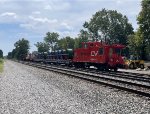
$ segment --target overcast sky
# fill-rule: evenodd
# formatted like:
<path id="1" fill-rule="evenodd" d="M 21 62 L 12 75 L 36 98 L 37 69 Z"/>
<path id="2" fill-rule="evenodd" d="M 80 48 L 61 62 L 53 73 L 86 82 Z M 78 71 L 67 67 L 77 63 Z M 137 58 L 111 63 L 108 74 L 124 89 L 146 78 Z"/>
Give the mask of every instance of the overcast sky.
<path id="1" fill-rule="evenodd" d="M 34 45 L 36 42 L 43 41 L 43 37 L 45 36 L 46 32 L 57 32 L 61 35 L 59 37 L 70 36 L 74 37 L 78 35 L 80 30 L 80 29 L 84 28 L 82 26 L 84 22 L 89 20 L 95 13 L 103 8 L 109 9 L 112 10 L 116 10 L 124 15 L 128 16 L 129 21 L 133 26 L 135 31 L 138 27 L 137 23 L 136 18 L 141 9 L 141 8 L 140 4 L 141 0 L 0 0 L 0 49 L 2 49 L 5 55 L 14 48 L 14 43 L 20 39 L 23 38 L 27 39 L 30 41 L 31 49 L 30 51 L 36 50 L 36 47 Z"/>

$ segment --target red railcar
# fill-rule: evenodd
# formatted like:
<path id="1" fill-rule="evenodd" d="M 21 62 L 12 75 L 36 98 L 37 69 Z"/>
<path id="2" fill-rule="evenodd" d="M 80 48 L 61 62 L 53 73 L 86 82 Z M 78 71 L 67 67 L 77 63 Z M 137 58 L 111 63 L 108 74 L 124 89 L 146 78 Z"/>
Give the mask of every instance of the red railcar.
<path id="1" fill-rule="evenodd" d="M 73 64 L 77 67 L 85 67 L 94 66 L 98 68 L 99 69 L 106 70 L 110 69 L 114 69 L 115 71 L 119 68 L 117 67 L 123 66 L 124 62 L 122 55 L 121 57 L 121 52 L 124 47 L 125 49 L 125 46 L 124 45 L 116 44 L 112 44 L 112 45 L 101 42 L 83 42 L 82 44 L 82 48 L 75 49 L 74 52 Z"/>

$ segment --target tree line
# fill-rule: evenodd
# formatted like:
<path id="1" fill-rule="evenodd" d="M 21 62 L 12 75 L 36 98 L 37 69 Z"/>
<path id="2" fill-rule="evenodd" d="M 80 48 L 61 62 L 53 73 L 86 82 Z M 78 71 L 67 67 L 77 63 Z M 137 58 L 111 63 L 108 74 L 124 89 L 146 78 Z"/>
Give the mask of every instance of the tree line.
<path id="1" fill-rule="evenodd" d="M 121 44 L 126 45 L 128 49 L 127 53 L 130 55 L 134 55 L 139 56 L 143 59 L 146 59 L 146 56 L 150 54 L 150 1 L 148 0 L 142 0 L 141 5 L 142 8 L 137 18 L 137 20 L 139 27 L 134 33 L 132 25 L 133 24 L 129 23 L 128 18 L 115 10 L 111 10 L 103 9 L 95 13 L 91 18 L 89 22 L 86 21 L 83 25 L 83 29 L 81 29 L 78 37 L 74 38 L 67 36 L 63 38 L 60 38 L 58 33 L 54 32 L 47 32 L 45 37 L 44 37 L 42 42 L 38 42 L 34 45 L 37 47 L 38 52 L 48 52 L 49 50 L 53 51 L 57 49 L 63 49 L 72 48 L 72 49 L 81 47 L 81 42 L 87 42 L 88 40 L 95 41 L 101 40 L 102 41 L 107 42 L 111 44 L 117 43 Z M 8 54 L 8 58 L 16 58 L 18 59 L 25 55 L 29 52 L 30 44 L 29 46 L 29 41 L 22 38 L 22 39 L 18 41 L 14 44 L 15 48 L 10 52 Z"/>
<path id="2" fill-rule="evenodd" d="M 3 52 L 0 48 L 0 58 L 3 58 Z"/>

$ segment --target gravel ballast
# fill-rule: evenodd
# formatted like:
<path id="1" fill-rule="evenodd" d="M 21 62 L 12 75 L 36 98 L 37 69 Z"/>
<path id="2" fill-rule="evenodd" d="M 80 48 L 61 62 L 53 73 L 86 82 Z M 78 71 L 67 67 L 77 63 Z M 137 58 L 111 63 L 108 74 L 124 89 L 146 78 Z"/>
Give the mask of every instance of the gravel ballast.
<path id="1" fill-rule="evenodd" d="M 150 99 L 133 94 L 108 87 L 79 79 L 56 73 L 36 68 L 18 63 L 11 61 L 6 60 L 4 66 L 4 72 L 0 76 L 0 114 L 32 114 L 30 113 L 37 114 L 132 114 L 150 114 Z"/>

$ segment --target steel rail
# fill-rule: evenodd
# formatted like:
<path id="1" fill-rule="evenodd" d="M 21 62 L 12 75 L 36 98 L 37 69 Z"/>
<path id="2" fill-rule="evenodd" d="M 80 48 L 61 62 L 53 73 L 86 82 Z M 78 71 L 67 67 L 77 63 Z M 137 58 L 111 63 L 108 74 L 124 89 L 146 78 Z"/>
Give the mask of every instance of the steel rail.
<path id="1" fill-rule="evenodd" d="M 86 81 L 91 81 L 97 83 L 98 83 L 112 87 L 126 91 L 134 93 L 140 95 L 145 96 L 150 98 L 150 93 L 148 92 L 142 91 L 141 92 L 141 87 L 143 91 L 143 87 L 144 89 L 148 89 L 149 92 L 150 87 L 149 85 L 144 85 L 131 82 L 121 80 L 113 79 L 105 77 L 104 77 L 97 75 L 87 73 L 83 72 L 79 72 L 74 70 L 59 68 L 51 66 L 41 64 L 31 63 L 24 63 L 31 66 L 36 66 L 34 67 L 40 68 L 51 71 L 67 75 L 80 78 L 81 79 L 88 80 Z M 138 90 L 134 88 L 137 87 L 138 87 L 138 89 L 140 88 L 140 90 Z M 129 88 L 128 86 L 135 86 L 131 88 L 131 87 Z M 119 84 L 119 86 L 115 84 L 113 83 L 115 83 Z M 125 84 L 125 87 L 124 85 L 122 86 L 121 84 Z M 95 78 L 97 79 L 94 79 Z M 101 80 L 102 79 L 104 80 Z"/>

